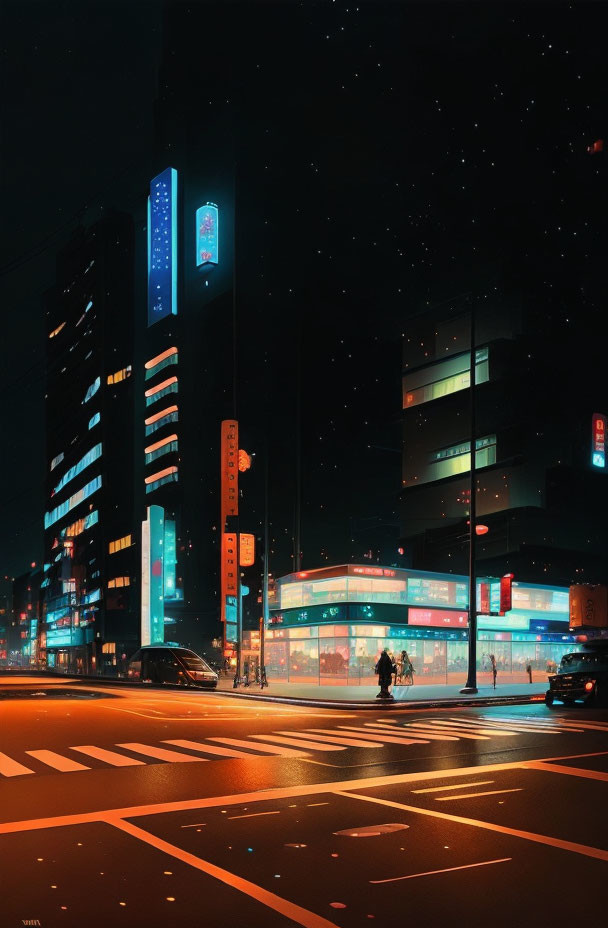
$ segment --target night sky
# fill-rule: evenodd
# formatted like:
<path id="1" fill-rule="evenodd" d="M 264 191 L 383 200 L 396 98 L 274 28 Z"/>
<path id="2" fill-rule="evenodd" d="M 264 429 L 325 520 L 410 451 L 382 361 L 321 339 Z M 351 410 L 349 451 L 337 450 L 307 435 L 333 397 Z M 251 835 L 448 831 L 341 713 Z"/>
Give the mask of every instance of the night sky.
<path id="1" fill-rule="evenodd" d="M 605 4 L 337 3 L 248 3 L 245 17 L 233 3 L 234 53 L 247 45 L 246 23 L 253 9 L 275 37 L 257 61 L 255 46 L 237 63 L 245 100 L 259 99 L 259 120 L 251 129 L 240 182 L 257 251 L 244 266 L 247 299 L 265 307 L 277 410 L 293 409 L 295 317 L 302 321 L 303 564 L 309 567 L 391 550 L 398 536 L 401 342 L 412 314 L 468 293 L 486 299 L 522 296 L 542 309 L 567 300 L 573 307 L 602 257 L 607 211 L 604 154 L 587 155 L 587 145 L 607 135 L 605 34 L 608 17 Z M 0 370 L 2 406 L 2 524 L 0 573 L 20 572 L 41 556 L 44 466 L 43 379 L 44 326 L 39 299 L 53 279 L 53 253 L 79 221 L 95 221 L 104 205 L 133 209 L 145 192 L 154 134 L 153 108 L 162 42 L 160 4 L 5 3 L 3 17 L 3 350 Z M 287 487 L 272 516 L 280 572 L 289 568 L 292 500 Z M 209 43 L 219 20 L 214 13 L 227 4 L 209 5 Z M 226 60 L 227 86 L 232 84 L 232 62 Z M 597 286 L 585 298 L 601 300 Z M 252 422 L 244 426 L 257 444 Z"/>

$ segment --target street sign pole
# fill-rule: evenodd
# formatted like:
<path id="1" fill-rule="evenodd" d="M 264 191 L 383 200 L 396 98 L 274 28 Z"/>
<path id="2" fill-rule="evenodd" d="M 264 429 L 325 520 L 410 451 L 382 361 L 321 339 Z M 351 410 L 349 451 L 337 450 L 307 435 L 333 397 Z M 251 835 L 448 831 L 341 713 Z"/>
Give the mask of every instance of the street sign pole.
<path id="1" fill-rule="evenodd" d="M 459 692 L 463 694 L 474 694 L 478 692 L 476 673 L 477 647 L 477 604 L 475 566 L 476 520 L 476 434 L 475 403 L 476 358 L 475 337 L 475 309 L 473 301 L 471 305 L 470 330 L 470 380 L 469 399 L 470 421 L 470 494 L 469 517 L 469 627 L 468 654 L 468 670 L 466 686 Z"/>

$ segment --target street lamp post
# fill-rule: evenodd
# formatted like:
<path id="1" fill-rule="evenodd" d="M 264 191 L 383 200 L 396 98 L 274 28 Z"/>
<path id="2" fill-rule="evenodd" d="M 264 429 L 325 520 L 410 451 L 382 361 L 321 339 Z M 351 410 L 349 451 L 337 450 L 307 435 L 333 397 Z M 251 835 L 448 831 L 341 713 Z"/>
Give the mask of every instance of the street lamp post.
<path id="1" fill-rule="evenodd" d="M 477 604 L 475 567 L 476 521 L 476 430 L 475 407 L 476 352 L 475 343 L 475 306 L 471 302 L 470 333 L 470 383 L 469 396 L 470 426 L 470 494 L 469 517 L 469 626 L 468 649 L 468 669 L 466 685 L 460 692 L 464 694 L 473 694 L 478 693 L 476 671 L 477 639 Z"/>

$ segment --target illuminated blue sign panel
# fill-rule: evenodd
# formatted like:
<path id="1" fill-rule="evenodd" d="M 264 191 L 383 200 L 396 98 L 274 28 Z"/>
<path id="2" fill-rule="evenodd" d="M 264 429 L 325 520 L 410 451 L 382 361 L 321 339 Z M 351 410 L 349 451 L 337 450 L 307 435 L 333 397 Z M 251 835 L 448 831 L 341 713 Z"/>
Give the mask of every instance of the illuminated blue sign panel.
<path id="1" fill-rule="evenodd" d="M 142 548 L 141 627 L 141 644 L 146 645 L 163 643 L 164 637 L 164 508 L 156 505 L 147 507 L 147 518 L 142 524 Z"/>
<path id="2" fill-rule="evenodd" d="M 168 168 L 151 181 L 148 202 L 148 326 L 169 315 L 177 313 L 177 170 Z"/>
<path id="3" fill-rule="evenodd" d="M 209 264 L 217 265 L 219 256 L 218 243 L 218 207 L 214 204 L 208 203 L 196 210 L 196 261 L 197 267 L 202 265 Z"/>

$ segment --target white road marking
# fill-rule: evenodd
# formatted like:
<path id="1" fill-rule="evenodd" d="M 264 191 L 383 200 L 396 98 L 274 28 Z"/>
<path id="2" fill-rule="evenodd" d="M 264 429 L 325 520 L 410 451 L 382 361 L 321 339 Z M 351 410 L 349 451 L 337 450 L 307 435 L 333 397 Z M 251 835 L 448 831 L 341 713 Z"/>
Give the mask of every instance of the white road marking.
<path id="1" fill-rule="evenodd" d="M 291 748 L 285 747 L 256 744 L 252 742 L 233 738 L 215 737 L 208 740 L 237 747 L 264 752 L 265 753 L 291 757 L 305 757 L 306 753 Z"/>
<path id="2" fill-rule="evenodd" d="M 465 865 L 459 866 L 432 871 L 423 872 L 404 876 L 379 880 L 370 880 L 370 884 L 381 884 L 416 878 L 467 869 L 479 867 L 509 861 L 513 859 L 509 857 Z"/>
<path id="3" fill-rule="evenodd" d="M 263 816 L 268 815 L 273 815 L 280 814 L 280 811 L 267 811 L 265 812 L 254 813 L 250 813 L 234 816 L 228 816 L 228 820 L 242 819 L 247 818 Z"/>
<path id="4" fill-rule="evenodd" d="M 192 854 L 149 833 L 132 823 L 113 818 L 109 823 L 166 854 L 172 856 L 230 886 L 269 908 L 278 912 L 294 923 L 305 928 L 337 928 L 334 923 L 251 882 Z"/>
<path id="5" fill-rule="evenodd" d="M 16 761 L 15 761 L 7 755 L 1 752 L 0 753 L 0 773 L 6 777 L 10 777 L 20 775 L 31 774 L 35 772 Z"/>
<path id="6" fill-rule="evenodd" d="M 203 742 L 197 742 L 185 739 L 167 739 L 162 742 L 176 746 L 224 757 L 235 758 L 251 758 L 252 754 L 237 750 L 233 748 L 221 747 Z"/>
<path id="7" fill-rule="evenodd" d="M 365 723 L 366 727 L 358 729 L 358 731 L 373 732 L 377 734 L 386 734 L 388 742 L 391 740 L 391 736 L 401 735 L 403 737 L 407 737 L 405 729 L 400 727 L 384 727 L 377 723 Z M 451 735 L 431 732 L 424 736 L 429 741 L 455 741 L 460 740 L 456 737 Z"/>
<path id="8" fill-rule="evenodd" d="M 409 738 L 407 733 L 395 732 L 395 734 L 385 735 L 384 732 L 375 734 L 370 728 L 359 728 L 351 726 L 337 726 L 341 729 L 356 732 L 363 733 L 372 740 L 379 741 L 383 743 L 392 743 L 405 745 L 410 744 L 423 744 L 429 742 L 422 737 L 418 738 Z"/>
<path id="9" fill-rule="evenodd" d="M 416 790 L 411 790 L 412 793 L 419 794 L 446 791 L 463 788 L 474 786 L 487 785 L 493 783 L 493 780 L 487 780 L 483 781 L 478 781 L 473 783 L 469 782 L 463 783 L 459 783 L 437 787 L 420 789 Z"/>
<path id="10" fill-rule="evenodd" d="M 197 757 L 179 752 L 135 742 L 121 743 L 116 746 L 154 758 L 170 762 L 206 762 L 206 758 Z"/>
<path id="11" fill-rule="evenodd" d="M 348 737 L 345 733 L 343 736 L 340 732 L 336 732 L 337 736 L 316 734 L 312 733 L 312 730 L 305 730 L 303 733 L 307 739 L 322 742 L 330 742 L 354 747 L 379 749 L 382 745 L 370 740 L 366 741 Z M 282 731 L 279 734 L 295 734 L 294 732 Z"/>
<path id="12" fill-rule="evenodd" d="M 77 751 L 116 767 L 122 767 L 140 765 L 145 765 L 144 761 L 119 754 L 115 752 L 92 745 L 83 745 L 79 746 L 73 746 L 68 749 Z"/>
<path id="13" fill-rule="evenodd" d="M 77 771 L 90 770 L 91 768 L 54 752 L 49 750 L 29 750 L 24 753 L 26 753 L 47 765 L 61 772 L 72 772 Z"/>
<path id="14" fill-rule="evenodd" d="M 436 810 L 413 806 L 352 792 L 347 790 L 335 790 L 336 794 L 350 798 L 354 798 L 402 810 L 471 826 L 535 842 L 601 860 L 608 861 L 608 851 L 544 835 L 511 828 L 494 823 L 441 812 Z M 488 765 L 485 769 L 496 769 L 496 765 Z M 517 769 L 521 764 L 513 764 L 510 769 Z M 509 769 L 505 766 L 501 769 Z"/>
<path id="15" fill-rule="evenodd" d="M 435 797 L 435 801 L 451 801 L 472 798 L 483 796 L 507 793 L 510 793 L 523 790 L 523 788 L 510 788 L 512 789 L 507 789 L 488 791 L 482 791 L 474 793 Z"/>
<path id="16" fill-rule="evenodd" d="M 405 732 L 419 733 L 423 735 L 430 734 L 437 732 L 457 737 L 458 739 L 471 740 L 490 740 L 485 734 L 477 733 L 461 729 L 455 726 L 429 724 L 425 725 L 421 723 L 410 723 L 402 730 Z"/>
<path id="17" fill-rule="evenodd" d="M 608 773 L 591 769 L 571 767 L 549 763 L 535 762 L 525 762 L 524 769 L 534 769 L 562 774 L 604 781 L 608 781 Z"/>
<path id="18" fill-rule="evenodd" d="M 273 734 L 257 735 L 255 734 L 248 737 L 267 742 L 276 742 L 279 744 L 284 744 L 291 747 L 302 748 L 306 750 L 341 751 L 346 750 L 346 746 L 342 746 L 328 743 L 321 745 L 312 741 L 307 741 L 302 738 L 288 737 Z"/>

